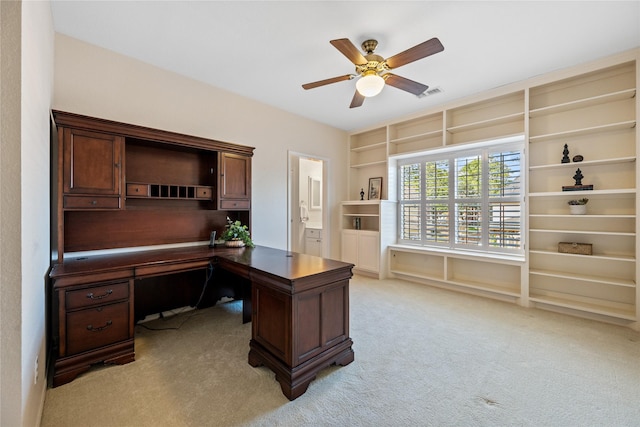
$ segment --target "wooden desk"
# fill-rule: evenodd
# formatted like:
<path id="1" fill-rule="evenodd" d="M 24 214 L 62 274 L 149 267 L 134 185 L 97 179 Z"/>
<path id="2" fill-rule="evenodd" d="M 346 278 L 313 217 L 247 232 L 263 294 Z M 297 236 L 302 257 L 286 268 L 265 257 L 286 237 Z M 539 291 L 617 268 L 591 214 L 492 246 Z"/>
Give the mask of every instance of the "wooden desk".
<path id="1" fill-rule="evenodd" d="M 55 353 L 53 387 L 69 382 L 96 363 L 127 363 L 135 360 L 133 307 L 135 279 L 206 268 L 211 262 L 234 274 L 250 280 L 252 289 L 252 338 L 250 342 L 249 363 L 253 366 L 265 365 L 274 371 L 284 393 L 291 401 L 304 393 L 318 371 L 332 364 L 345 365 L 355 360 L 349 330 L 349 281 L 353 265 L 346 263 L 264 247 L 248 248 L 210 248 L 204 245 L 186 248 L 136 252 L 71 259 L 54 266 L 50 274 L 53 286 L 52 311 L 52 325 Z"/>

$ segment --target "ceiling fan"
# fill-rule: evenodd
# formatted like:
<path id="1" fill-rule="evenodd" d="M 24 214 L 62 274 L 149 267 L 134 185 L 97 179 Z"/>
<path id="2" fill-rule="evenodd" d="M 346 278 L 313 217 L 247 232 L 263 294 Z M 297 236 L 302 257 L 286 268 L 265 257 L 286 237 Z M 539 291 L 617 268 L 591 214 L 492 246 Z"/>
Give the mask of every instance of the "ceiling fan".
<path id="1" fill-rule="evenodd" d="M 361 46 L 366 55 L 362 55 L 355 45 L 347 38 L 330 40 L 330 43 L 352 62 L 356 67 L 356 74 L 348 74 L 301 85 L 306 90 L 359 77 L 356 83 L 356 90 L 349 108 L 361 107 L 366 97 L 371 97 L 380 93 L 385 84 L 389 85 L 416 95 L 420 95 L 427 90 L 428 86 L 394 74 L 388 71 L 434 54 L 443 51 L 444 47 L 437 38 L 433 38 L 386 59 L 373 53 L 378 44 L 376 40 L 365 40 Z"/>

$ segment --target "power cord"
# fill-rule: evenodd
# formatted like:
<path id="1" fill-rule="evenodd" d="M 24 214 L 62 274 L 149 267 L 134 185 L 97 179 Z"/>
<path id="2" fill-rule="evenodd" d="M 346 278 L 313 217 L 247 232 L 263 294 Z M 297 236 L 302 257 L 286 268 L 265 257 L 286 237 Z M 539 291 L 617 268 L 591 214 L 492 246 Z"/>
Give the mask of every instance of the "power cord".
<path id="1" fill-rule="evenodd" d="M 202 291 L 197 303 L 196 302 L 195 308 L 197 309 L 202 301 L 203 298 L 209 282 L 212 276 L 214 271 L 214 267 L 211 261 L 209 261 L 209 265 L 207 274 L 203 287 Z"/>
<path id="2" fill-rule="evenodd" d="M 183 321 L 177 326 L 173 327 L 166 327 L 156 328 L 148 326 L 143 323 L 138 323 L 138 325 L 148 330 L 154 331 L 169 330 L 178 330 L 189 320 L 196 315 L 201 314 L 197 312 L 198 308 L 204 296 L 209 282 L 213 275 L 214 269 L 213 263 L 209 262 L 206 276 L 202 291 L 198 300 L 193 310 L 189 311 L 190 315 L 185 317 Z M 172 316 L 166 317 L 161 311 L 159 314 L 159 319 L 166 321 L 175 317 L 183 313 L 175 313 L 172 309 Z"/>

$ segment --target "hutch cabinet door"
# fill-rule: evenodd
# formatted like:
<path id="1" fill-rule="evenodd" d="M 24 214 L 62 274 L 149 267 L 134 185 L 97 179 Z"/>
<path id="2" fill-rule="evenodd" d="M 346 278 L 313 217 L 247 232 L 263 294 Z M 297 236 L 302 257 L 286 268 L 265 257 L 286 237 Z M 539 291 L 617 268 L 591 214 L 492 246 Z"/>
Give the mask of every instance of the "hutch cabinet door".
<path id="1" fill-rule="evenodd" d="M 219 186 L 218 184 L 219 209 L 229 209 L 233 210 L 250 208 L 251 188 L 251 157 L 221 152 L 219 155 Z"/>
<path id="2" fill-rule="evenodd" d="M 114 135 L 64 128 L 63 133 L 63 190 L 65 194 L 112 195 L 121 195 L 122 165 L 124 142 L 122 137 Z"/>

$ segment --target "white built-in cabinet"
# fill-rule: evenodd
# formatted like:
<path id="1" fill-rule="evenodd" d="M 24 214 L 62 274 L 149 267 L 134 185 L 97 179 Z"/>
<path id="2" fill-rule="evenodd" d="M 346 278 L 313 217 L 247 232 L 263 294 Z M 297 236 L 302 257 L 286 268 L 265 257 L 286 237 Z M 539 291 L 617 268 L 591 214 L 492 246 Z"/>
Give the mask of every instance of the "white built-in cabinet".
<path id="1" fill-rule="evenodd" d="M 344 230 L 342 236 L 342 252 L 343 254 L 342 261 L 354 264 L 358 270 L 364 271 L 376 274 L 379 272 L 380 258 L 380 251 L 379 232 L 367 230 Z"/>
<path id="2" fill-rule="evenodd" d="M 640 107 L 636 91 L 640 81 L 638 66 L 639 48 L 598 61 L 507 86 L 415 116 L 351 134 L 349 145 L 349 200 L 341 203 L 342 231 L 342 259 L 353 263 L 362 270 L 382 277 L 391 276 L 512 301 L 521 305 L 554 310 L 638 328 L 640 299 L 636 284 L 639 273 L 636 249 L 639 243 L 637 214 L 639 181 L 637 155 L 640 137 L 636 126 Z M 523 134 L 525 140 L 526 186 L 524 231 L 525 256 L 488 256 L 396 244 L 397 192 L 395 174 L 397 160 L 431 150 L 500 138 Z M 359 200 L 361 188 L 367 194 L 368 180 L 374 177 L 383 177 L 382 201 Z M 593 255 L 564 254 L 558 251 L 559 242 L 591 243 Z M 584 197 L 589 199 L 586 215 L 570 215 L 567 200 Z M 594 190 L 564 192 L 561 186 L 572 186 L 577 168 L 583 173 L 582 184 L 593 184 Z M 562 163 L 564 144 L 569 149 L 569 158 L 580 155 L 583 161 Z M 361 230 L 355 230 L 355 217 L 360 218 Z"/>
<path id="3" fill-rule="evenodd" d="M 305 228 L 305 253 L 311 255 L 318 256 L 322 256 L 322 230 L 313 228 Z"/>
<path id="4" fill-rule="evenodd" d="M 395 215 L 395 203 L 384 200 L 364 200 L 360 201 L 346 201 L 341 204 L 341 257 L 342 261 L 355 264 L 354 271 L 379 278 L 385 278 L 387 274 L 387 246 L 395 241 L 396 232 Z"/>

